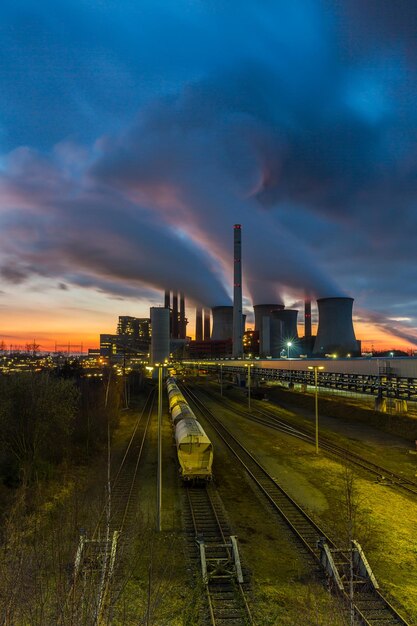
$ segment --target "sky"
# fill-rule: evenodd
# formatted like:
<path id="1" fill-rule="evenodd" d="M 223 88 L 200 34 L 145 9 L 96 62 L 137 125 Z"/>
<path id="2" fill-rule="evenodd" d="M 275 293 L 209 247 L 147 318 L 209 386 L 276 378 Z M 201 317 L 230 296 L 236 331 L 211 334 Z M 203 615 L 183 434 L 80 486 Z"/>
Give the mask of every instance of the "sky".
<path id="1" fill-rule="evenodd" d="M 36 340 L 44 349 L 67 343 L 97 346 L 99 333 L 114 332 L 118 315 L 149 316 L 149 306 L 161 305 L 166 287 L 186 293 L 192 335 L 194 303 L 211 306 L 231 303 L 233 224 L 242 224 L 245 307 L 251 320 L 251 304 L 275 302 L 300 307 L 306 295 L 314 298 L 346 295 L 354 298 L 354 323 L 357 337 L 368 347 L 417 347 L 417 37 L 417 3 L 413 0 L 304 0 L 281 2 L 269 0 L 50 0 L 3 0 L 0 7 L 0 339 L 7 345 Z"/>

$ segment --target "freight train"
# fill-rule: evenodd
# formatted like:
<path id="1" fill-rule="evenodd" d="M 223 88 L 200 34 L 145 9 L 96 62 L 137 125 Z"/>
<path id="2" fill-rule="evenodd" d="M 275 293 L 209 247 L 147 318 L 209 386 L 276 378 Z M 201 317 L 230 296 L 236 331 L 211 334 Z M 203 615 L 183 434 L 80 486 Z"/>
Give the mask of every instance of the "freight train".
<path id="1" fill-rule="evenodd" d="M 213 447 L 211 442 L 177 385 L 176 381 L 173 377 L 167 378 L 167 387 L 169 406 L 174 432 L 181 478 L 185 481 L 208 480 L 212 478 Z"/>

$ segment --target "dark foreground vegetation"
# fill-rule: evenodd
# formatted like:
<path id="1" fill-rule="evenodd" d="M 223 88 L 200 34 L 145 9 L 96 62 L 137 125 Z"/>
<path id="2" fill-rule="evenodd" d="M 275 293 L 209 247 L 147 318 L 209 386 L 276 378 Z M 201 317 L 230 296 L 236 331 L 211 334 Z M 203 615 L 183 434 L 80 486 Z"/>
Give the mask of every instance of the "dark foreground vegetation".
<path id="1" fill-rule="evenodd" d="M 108 426 L 111 433 L 117 425 L 121 398 L 120 383 L 108 371 L 102 379 L 81 378 L 76 369 L 52 373 L 37 372 L 0 377 L 0 480 L 2 484 L 12 488 L 51 478 L 63 463 L 72 464 L 86 463 L 101 450 L 107 439 Z"/>

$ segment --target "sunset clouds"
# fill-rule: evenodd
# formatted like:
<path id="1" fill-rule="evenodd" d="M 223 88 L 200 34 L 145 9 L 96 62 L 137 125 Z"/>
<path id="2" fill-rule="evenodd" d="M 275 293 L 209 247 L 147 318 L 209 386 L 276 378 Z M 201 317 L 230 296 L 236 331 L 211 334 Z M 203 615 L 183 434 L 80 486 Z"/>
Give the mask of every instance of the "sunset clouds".
<path id="1" fill-rule="evenodd" d="M 410 342 L 417 342 L 417 251 L 417 146 L 417 42 L 415 37 L 416 3 L 400 0 L 394 12 L 389 0 L 345 0 L 341 2 L 298 0 L 293 3 L 241 2 L 238 14 L 233 3 L 178 2 L 42 3 L 26 2 L 18 9 L 11 2 L 1 6 L 0 199 L 0 288 L 11 300 L 16 286 L 40 280 L 89 290 L 94 301 L 95 293 L 139 302 L 170 286 L 182 290 L 192 299 L 207 305 L 228 303 L 231 291 L 231 244 L 233 223 L 242 222 L 246 295 L 256 303 L 264 299 L 302 299 L 306 291 L 318 296 L 347 294 L 354 297 L 361 321 Z"/>

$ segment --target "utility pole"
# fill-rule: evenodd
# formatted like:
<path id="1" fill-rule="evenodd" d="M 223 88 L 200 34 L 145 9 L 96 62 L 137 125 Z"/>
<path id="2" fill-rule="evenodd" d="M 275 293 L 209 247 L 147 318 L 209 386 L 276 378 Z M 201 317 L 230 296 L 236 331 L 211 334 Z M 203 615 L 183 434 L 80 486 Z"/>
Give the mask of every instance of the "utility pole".
<path id="1" fill-rule="evenodd" d="M 248 409 L 251 410 L 251 369 L 253 366 L 253 364 L 246 364 L 245 366 L 248 370 Z"/>
<path id="2" fill-rule="evenodd" d="M 162 384 L 163 364 L 156 364 L 158 368 L 158 453 L 157 476 L 157 531 L 161 533 L 162 527 L 162 522 L 161 518 L 162 512 Z"/>
<path id="3" fill-rule="evenodd" d="M 319 433 L 318 426 L 319 428 L 318 419 L 318 370 L 324 370 L 324 366 L 313 365 L 315 366 L 308 366 L 308 370 L 314 370 L 315 394 L 315 440 L 316 454 L 320 453 L 319 452 Z"/>

